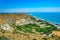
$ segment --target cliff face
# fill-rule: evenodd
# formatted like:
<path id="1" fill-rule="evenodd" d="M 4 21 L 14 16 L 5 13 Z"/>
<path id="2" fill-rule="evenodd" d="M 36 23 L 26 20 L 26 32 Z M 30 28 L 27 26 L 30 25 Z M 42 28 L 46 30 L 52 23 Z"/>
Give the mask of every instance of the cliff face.
<path id="1" fill-rule="evenodd" d="M 0 36 L 2 36 L 3 35 L 3 36 L 8 38 L 12 40 L 43 40 L 45 36 L 46 37 L 46 39 L 50 39 L 48 37 L 54 34 L 52 34 L 52 31 L 54 31 L 56 29 L 57 29 L 56 26 L 44 20 L 38 19 L 38 18 L 34 18 L 33 16 L 27 14 L 0 14 L 0 33 L 1 35 Z M 51 38 L 51 40 L 53 40 L 53 38 Z M 12 36 L 11 35 L 12 35 Z M 47 36 L 47 37 L 46 36 Z M 24 38 L 23 38 L 24 37 Z"/>

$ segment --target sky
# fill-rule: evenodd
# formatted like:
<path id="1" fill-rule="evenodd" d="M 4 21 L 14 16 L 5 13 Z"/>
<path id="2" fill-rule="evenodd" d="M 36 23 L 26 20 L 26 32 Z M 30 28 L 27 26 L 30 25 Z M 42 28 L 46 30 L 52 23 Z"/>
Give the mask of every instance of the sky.
<path id="1" fill-rule="evenodd" d="M 60 12 L 60 0 L 0 0 L 0 12 Z"/>
<path id="2" fill-rule="evenodd" d="M 44 19 L 51 21 L 55 23 L 59 23 L 60 25 L 60 0 L 0 0 L 0 13 L 6 13 L 4 12 L 8 13 L 12 12 L 12 13 L 16 12 L 14 13 L 19 12 L 17 13 L 22 12 L 59 12 L 57 13 L 51 13 L 53 14 L 49 13 L 51 14 L 47 13 L 48 14 L 44 13 L 38 13 L 40 14 L 35 13 L 32 13 L 32 14 L 41 18 Z"/>

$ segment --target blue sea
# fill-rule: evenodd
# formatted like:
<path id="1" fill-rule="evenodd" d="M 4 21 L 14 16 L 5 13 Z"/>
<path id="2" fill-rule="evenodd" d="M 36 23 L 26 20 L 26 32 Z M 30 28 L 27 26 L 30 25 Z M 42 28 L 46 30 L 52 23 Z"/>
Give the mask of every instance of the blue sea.
<path id="1" fill-rule="evenodd" d="M 29 13 L 33 15 L 31 16 L 39 17 L 37 18 L 43 19 L 49 22 L 56 24 L 60 24 L 60 12 L 33 12 Z"/>

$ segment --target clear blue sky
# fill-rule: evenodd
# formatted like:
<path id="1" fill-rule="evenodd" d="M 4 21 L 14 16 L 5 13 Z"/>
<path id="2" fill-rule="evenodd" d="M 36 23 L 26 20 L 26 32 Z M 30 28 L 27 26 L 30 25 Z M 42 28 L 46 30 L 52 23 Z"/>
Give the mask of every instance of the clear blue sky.
<path id="1" fill-rule="evenodd" d="M 0 0 L 0 12 L 56 12 L 60 12 L 60 0 Z M 51 20 L 51 21 L 56 23 L 60 23 L 60 13 L 57 14 L 57 15 L 53 13 L 53 15 L 49 14 L 51 15 L 47 14 L 49 15 L 48 17 L 46 14 L 40 15 L 42 14 L 38 14 L 36 13 L 36 16 L 39 16 L 44 19 L 46 18 L 47 20 Z M 35 15 L 33 13 L 31 14 Z M 56 16 L 53 16 L 54 15 Z M 52 16 L 52 17 L 51 18 L 51 16 Z"/>
<path id="2" fill-rule="evenodd" d="M 48 10 L 50 7 L 51 9 L 54 8 L 59 8 L 57 9 L 59 12 L 60 8 L 59 10 L 60 6 L 60 0 L 0 0 L 0 9 L 10 9 L 23 8 L 33 8 L 31 9 L 35 8 L 39 8 L 37 9 L 42 8 L 47 8 L 48 6 Z"/>

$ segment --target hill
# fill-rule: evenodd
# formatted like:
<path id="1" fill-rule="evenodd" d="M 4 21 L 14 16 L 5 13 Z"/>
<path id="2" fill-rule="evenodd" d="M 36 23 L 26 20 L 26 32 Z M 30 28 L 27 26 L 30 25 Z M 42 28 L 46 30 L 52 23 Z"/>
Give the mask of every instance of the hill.
<path id="1" fill-rule="evenodd" d="M 56 40 L 60 38 L 56 36 L 56 33 L 55 35 L 53 31 L 56 31 L 57 28 L 56 25 L 55 25 L 44 20 L 39 19 L 32 16 L 33 15 L 25 14 L 0 14 L 0 35 L 1 33 L 0 38 L 2 40 L 5 38 L 7 39 L 5 40 Z"/>

